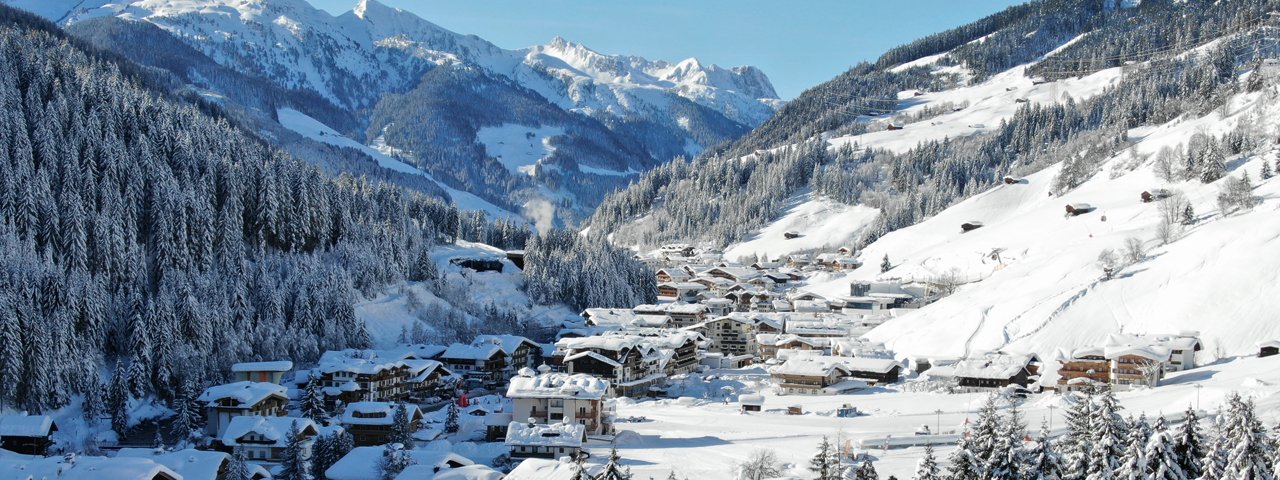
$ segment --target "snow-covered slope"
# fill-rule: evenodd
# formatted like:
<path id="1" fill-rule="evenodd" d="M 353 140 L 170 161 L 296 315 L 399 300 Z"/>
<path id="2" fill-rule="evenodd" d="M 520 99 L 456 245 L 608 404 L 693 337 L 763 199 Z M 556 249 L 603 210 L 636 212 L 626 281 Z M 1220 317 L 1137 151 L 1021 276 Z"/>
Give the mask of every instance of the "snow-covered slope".
<path id="1" fill-rule="evenodd" d="M 1154 176 L 1151 157 L 1162 147 L 1181 144 L 1195 132 L 1222 134 L 1241 123 L 1275 118 L 1279 92 L 1272 90 L 1240 96 L 1210 115 L 1130 131 L 1131 138 L 1139 139 L 1136 149 L 1115 154 L 1095 177 L 1061 197 L 1048 194 L 1057 166 L 1028 177 L 1023 183 L 1003 185 L 964 201 L 919 224 L 890 233 L 864 249 L 864 259 L 880 260 L 886 254 L 895 266 L 886 275 L 871 267 L 829 278 L 812 286 L 818 293 L 847 294 L 849 280 L 882 277 L 928 280 L 953 270 L 967 283 L 954 294 L 918 311 L 903 314 L 867 335 L 903 355 L 957 356 L 996 349 L 1035 351 L 1050 358 L 1058 348 L 1070 348 L 1103 342 L 1109 333 L 1174 333 L 1185 330 L 1200 331 L 1211 355 L 1248 353 L 1259 339 L 1280 338 L 1280 323 L 1273 321 L 1280 308 L 1280 298 L 1272 294 L 1280 275 L 1280 180 L 1256 181 L 1263 162 L 1274 162 L 1274 153 L 1236 158 L 1228 162 L 1229 176 L 1238 177 L 1249 171 L 1261 202 L 1252 211 L 1223 216 L 1215 201 L 1225 179 L 1208 185 L 1195 181 L 1165 185 Z M 1155 240 L 1159 203 L 1141 203 L 1139 193 L 1163 187 L 1184 193 L 1201 220 L 1176 241 L 1163 247 Z M 1119 250 L 1130 236 L 1142 240 L 1150 248 L 1149 259 L 1126 268 L 1114 279 L 1104 281 L 1096 260 L 1103 249 Z M 1081 216 L 1064 217 L 1066 203 L 1091 203 L 1097 210 Z M 962 235 L 959 225 L 974 220 L 986 226 Z M 1147 161 L 1129 172 L 1135 152 Z M 1270 119 L 1264 128 L 1276 127 Z"/>

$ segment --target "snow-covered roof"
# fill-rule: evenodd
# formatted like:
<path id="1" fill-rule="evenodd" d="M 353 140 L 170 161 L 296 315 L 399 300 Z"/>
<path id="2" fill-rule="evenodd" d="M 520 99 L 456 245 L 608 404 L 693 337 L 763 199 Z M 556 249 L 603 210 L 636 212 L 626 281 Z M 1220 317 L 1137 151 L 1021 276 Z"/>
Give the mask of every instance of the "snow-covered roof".
<path id="1" fill-rule="evenodd" d="M 932 377 L 944 377 L 990 379 L 1006 380 L 1015 376 L 1029 365 L 1039 359 L 1033 354 L 990 353 L 983 356 L 963 359 L 953 365 L 935 366 L 924 373 Z"/>
<path id="2" fill-rule="evenodd" d="M 1280 348 L 1280 340 L 1268 340 L 1262 341 L 1257 343 L 1256 345 L 1258 349 L 1265 348 Z"/>
<path id="3" fill-rule="evenodd" d="M 219 480 L 219 471 L 224 464 L 230 461 L 230 455 L 222 452 L 206 450 L 187 449 L 175 451 L 168 451 L 151 448 L 122 448 L 116 452 L 115 458 L 139 458 L 151 460 L 164 466 L 181 475 L 183 480 Z M 250 468 L 264 477 L 270 476 L 266 469 L 257 465 L 250 464 Z"/>
<path id="4" fill-rule="evenodd" d="M 476 336 L 472 343 L 474 345 L 497 345 L 507 355 L 512 355 L 522 345 L 526 345 L 531 348 L 539 347 L 537 343 L 525 337 L 521 336 L 505 334 L 499 335 L 482 335 Z"/>
<path id="5" fill-rule="evenodd" d="M 229 406 L 235 408 L 249 408 L 271 397 L 276 397 L 287 400 L 287 391 L 286 387 L 272 383 L 260 382 L 241 381 L 233 383 L 208 387 L 197 400 L 206 403 L 218 402 L 228 399 L 234 399 L 238 403 Z"/>
<path id="6" fill-rule="evenodd" d="M 246 442 L 247 445 L 264 445 L 263 441 L 271 441 L 270 446 L 283 448 L 288 443 L 288 432 L 296 421 L 299 431 L 314 430 L 318 427 L 314 421 L 304 418 L 247 415 L 232 417 L 229 423 L 225 428 L 220 439 L 223 444 L 232 447 L 239 445 L 239 440 L 246 435 L 253 434 L 258 434 L 261 438 Z"/>
<path id="7" fill-rule="evenodd" d="M 817 355 L 810 356 L 799 356 L 790 359 L 781 364 L 769 368 L 769 373 L 778 375 L 819 376 L 826 377 L 838 372 L 841 376 L 846 375 L 852 371 L 844 364 L 842 357 L 836 357 Z"/>
<path id="8" fill-rule="evenodd" d="M 754 394 L 745 394 L 739 396 L 739 403 L 742 405 L 758 406 L 762 406 L 765 400 L 764 395 Z"/>
<path id="9" fill-rule="evenodd" d="M 57 429 L 52 417 L 44 415 L 0 415 L 0 437 L 47 437 Z"/>
<path id="10" fill-rule="evenodd" d="M 609 365 L 616 367 L 620 367 L 621 363 L 618 362 L 594 351 L 588 350 L 568 355 L 562 360 L 565 362 L 570 362 L 579 358 L 588 357 Z"/>
<path id="11" fill-rule="evenodd" d="M 348 372 L 357 374 L 370 375 L 389 369 L 400 368 L 408 366 L 407 360 L 427 360 L 438 356 L 445 351 L 446 347 L 435 345 L 415 345 L 383 350 L 361 350 L 351 349 L 336 351 L 326 351 L 321 357 L 315 370 L 322 373 Z"/>
<path id="12" fill-rule="evenodd" d="M 395 412 L 402 404 L 406 409 L 408 416 L 411 420 L 421 414 L 417 405 L 386 402 L 363 401 L 348 404 L 342 414 L 341 423 L 347 425 L 392 425 Z"/>
<path id="13" fill-rule="evenodd" d="M 499 346 L 493 344 L 471 345 L 455 343 L 450 345 L 440 357 L 441 359 L 458 360 L 487 360 L 503 352 Z"/>
<path id="14" fill-rule="evenodd" d="M 578 465 L 567 459 L 554 459 L 528 458 L 515 467 L 505 478 L 505 480 L 572 480 L 577 477 Z M 586 471 L 590 479 L 601 472 L 602 464 L 587 464 L 582 466 Z"/>
<path id="15" fill-rule="evenodd" d="M 510 398 L 569 398 L 595 400 L 600 400 L 609 390 L 610 386 L 609 381 L 585 374 L 571 374 L 554 372 L 529 376 L 521 375 L 512 378 L 509 385 L 506 396 Z"/>
<path id="16" fill-rule="evenodd" d="M 128 480 L 183 479 L 177 472 L 149 458 L 82 456 L 77 455 L 70 458 L 59 456 L 42 458 L 22 459 L 7 458 L 0 460 L 0 479 L 13 479 L 18 480 L 33 479 L 82 480 Z"/>
<path id="17" fill-rule="evenodd" d="M 486 465 L 475 464 L 454 468 L 440 469 L 436 466 L 415 464 L 406 467 L 394 480 L 499 480 L 503 478 L 503 474 Z"/>
<path id="18" fill-rule="evenodd" d="M 1170 351 L 1167 347 L 1148 345 L 1131 345 L 1115 345 L 1105 347 L 1104 356 L 1109 359 L 1114 359 L 1125 356 L 1135 356 L 1144 358 L 1158 362 L 1164 362 L 1169 360 L 1170 356 Z"/>
<path id="19" fill-rule="evenodd" d="M 485 415 L 484 420 L 484 424 L 486 427 L 491 426 L 506 426 L 514 420 L 513 414 L 509 412 L 493 412 Z"/>
<path id="20" fill-rule="evenodd" d="M 535 424 L 513 421 L 509 424 L 505 444 L 510 445 L 564 447 L 581 448 L 585 425 L 574 423 Z"/>
<path id="21" fill-rule="evenodd" d="M 283 360 L 281 361 L 245 362 L 233 364 L 231 368 L 233 372 L 287 372 L 293 368 L 293 364 L 291 361 Z"/>
<path id="22" fill-rule="evenodd" d="M 324 472 L 329 480 L 375 480 L 380 478 L 378 466 L 384 450 L 384 446 L 365 446 L 354 448 Z M 461 466 L 473 465 L 474 462 L 465 457 L 448 451 L 438 450 L 411 449 L 407 451 L 414 464 L 444 471 L 456 465 Z"/>

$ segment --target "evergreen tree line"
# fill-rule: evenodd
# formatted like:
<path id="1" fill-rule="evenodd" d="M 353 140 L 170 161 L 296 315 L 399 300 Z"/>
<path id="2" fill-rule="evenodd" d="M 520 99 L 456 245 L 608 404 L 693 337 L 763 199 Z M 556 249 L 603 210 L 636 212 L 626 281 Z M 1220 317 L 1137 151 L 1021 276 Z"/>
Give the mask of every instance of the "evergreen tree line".
<path id="1" fill-rule="evenodd" d="M 352 305 L 362 296 L 371 297 L 412 276 L 427 276 L 420 260 L 432 246 L 468 235 L 508 248 L 521 248 L 530 234 L 520 225 L 462 213 L 434 198 L 348 175 L 332 179 L 224 121 L 151 88 L 136 66 L 80 45 L 49 23 L 16 10 L 0 7 L 0 190 L 0 382 L 11 387 L 0 391 L 0 406 L 39 412 L 66 405 L 74 395 L 84 395 L 87 415 L 96 416 L 126 408 L 130 400 L 152 395 L 173 401 L 184 384 L 193 392 L 224 379 L 233 362 L 285 358 L 301 363 L 315 360 L 325 350 L 367 346 L 370 338 Z M 580 275 L 608 275 L 608 281 L 582 277 L 573 280 L 605 284 L 636 263 L 613 270 L 575 271 Z M 109 379 L 99 376 L 102 365 L 115 366 Z M 543 254 L 533 262 L 555 262 Z"/>
<path id="2" fill-rule="evenodd" d="M 1204 426 L 1196 410 L 1188 407 L 1180 423 L 1173 424 L 1160 417 L 1150 423 L 1145 415 L 1125 418 L 1110 389 L 1068 396 L 1073 402 L 1066 413 L 1067 432 L 1053 439 L 1045 424 L 1033 440 L 1026 432 L 1026 425 L 1015 405 L 1001 416 L 993 395 L 980 411 L 978 419 L 959 441 L 958 448 L 951 453 L 945 468 L 941 468 L 929 449 L 918 465 L 915 480 L 1100 480 L 1121 479 L 1144 480 L 1245 480 L 1274 479 L 1278 459 L 1275 441 L 1258 419 L 1253 402 L 1233 393 L 1210 426 Z"/>

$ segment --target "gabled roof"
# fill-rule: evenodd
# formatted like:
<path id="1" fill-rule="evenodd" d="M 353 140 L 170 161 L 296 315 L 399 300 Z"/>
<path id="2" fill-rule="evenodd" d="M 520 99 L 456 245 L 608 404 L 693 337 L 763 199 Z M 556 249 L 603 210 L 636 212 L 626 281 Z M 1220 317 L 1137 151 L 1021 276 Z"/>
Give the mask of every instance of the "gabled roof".
<path id="1" fill-rule="evenodd" d="M 271 383 L 243 381 L 209 387 L 198 397 L 198 401 L 208 403 L 220 402 L 225 399 L 234 399 L 236 404 L 230 406 L 241 408 L 250 408 L 269 398 L 273 397 L 288 400 L 286 387 Z"/>
<path id="2" fill-rule="evenodd" d="M 389 425 L 393 423 L 396 410 L 402 405 L 408 410 L 406 412 L 411 421 L 416 418 L 421 418 L 422 414 L 417 405 L 404 403 L 364 401 L 351 403 L 346 406 L 341 418 L 341 423 L 345 425 Z M 382 416 L 366 416 L 372 414 L 379 414 Z"/>
<path id="3" fill-rule="evenodd" d="M 581 468 L 585 470 L 588 478 L 593 478 L 600 473 L 603 465 L 599 464 L 585 464 L 580 467 L 573 462 L 556 459 L 528 458 L 515 467 L 505 478 L 505 480 L 572 480 L 577 478 L 578 469 Z"/>
<path id="4" fill-rule="evenodd" d="M 160 464 L 172 470 L 181 476 L 183 480 L 218 480 L 220 471 L 224 465 L 230 462 L 230 455 L 222 452 L 207 450 L 186 449 L 175 451 L 160 450 L 153 448 L 122 448 L 116 452 L 115 458 L 138 458 L 147 459 Z M 266 469 L 258 465 L 250 464 L 250 468 L 261 478 L 269 478 L 270 474 Z"/>
<path id="5" fill-rule="evenodd" d="M 317 424 L 312 420 L 305 418 L 282 417 L 274 416 L 253 416 L 234 416 L 223 432 L 220 441 L 225 445 L 231 447 L 240 445 L 239 440 L 249 434 L 259 434 L 263 439 L 274 442 L 268 446 L 283 448 L 288 442 L 288 433 L 294 423 L 297 423 L 299 431 L 308 432 L 313 435 L 318 432 Z M 254 440 L 245 444 L 252 445 L 264 445 Z"/>
<path id="6" fill-rule="evenodd" d="M 49 457 L 9 458 L 0 459 L 0 479 L 17 479 L 98 480 L 154 480 L 158 479 L 173 480 L 183 479 L 181 475 L 169 468 L 148 458 L 128 457 L 107 457 L 76 455 L 73 462 L 62 456 Z"/>
<path id="7" fill-rule="evenodd" d="M 538 348 L 539 345 L 526 337 L 506 334 L 499 335 L 480 335 L 474 338 L 472 345 L 482 346 L 488 344 L 497 345 L 507 355 L 512 355 L 521 345 L 525 345 L 531 348 Z"/>
<path id="8" fill-rule="evenodd" d="M 47 437 L 58 429 L 51 416 L 46 415 L 0 415 L 0 437 Z"/>
<path id="9" fill-rule="evenodd" d="M 293 368 L 293 362 L 284 360 L 282 361 L 248 362 L 237 363 L 232 365 L 232 372 L 287 372 Z"/>
<path id="10" fill-rule="evenodd" d="M 458 343 L 453 343 L 448 348 L 439 358 L 446 360 L 487 360 L 499 355 L 503 354 L 503 350 L 497 345 L 492 344 L 474 345 L 470 345 Z"/>
<path id="11" fill-rule="evenodd" d="M 364 446 L 355 448 L 324 472 L 329 480 L 366 480 L 380 478 L 378 468 L 379 462 L 383 455 L 384 446 Z M 444 450 L 410 449 L 406 451 L 415 465 L 438 468 L 442 471 L 451 468 L 471 465 L 475 463 L 463 456 Z"/>

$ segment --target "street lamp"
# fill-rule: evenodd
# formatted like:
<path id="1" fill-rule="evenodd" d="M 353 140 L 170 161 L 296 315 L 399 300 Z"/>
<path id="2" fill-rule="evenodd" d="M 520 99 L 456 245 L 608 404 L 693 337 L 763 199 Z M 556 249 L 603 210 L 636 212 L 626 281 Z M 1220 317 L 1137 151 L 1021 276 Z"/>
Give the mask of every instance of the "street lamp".
<path id="1" fill-rule="evenodd" d="M 1196 390 L 1196 410 L 1199 411 L 1200 409 L 1200 392 L 1203 387 L 1203 384 L 1195 384 L 1194 387 Z"/>
<path id="2" fill-rule="evenodd" d="M 1048 408 L 1050 410 L 1049 421 L 1049 429 L 1051 432 L 1053 428 L 1054 412 L 1057 408 L 1056 405 L 1049 405 Z"/>
<path id="3" fill-rule="evenodd" d="M 934 433 L 936 435 L 941 435 L 942 433 L 940 426 L 940 417 L 943 412 L 940 408 L 934 412 L 937 416 L 936 425 L 936 429 Z"/>

